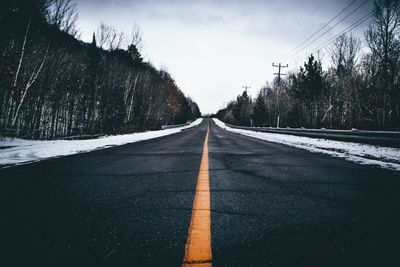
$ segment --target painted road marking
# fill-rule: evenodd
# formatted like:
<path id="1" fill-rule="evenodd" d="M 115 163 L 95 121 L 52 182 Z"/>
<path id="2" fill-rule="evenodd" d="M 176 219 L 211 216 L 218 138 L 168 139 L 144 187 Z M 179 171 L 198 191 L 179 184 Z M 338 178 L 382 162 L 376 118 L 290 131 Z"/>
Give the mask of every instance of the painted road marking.
<path id="1" fill-rule="evenodd" d="M 209 128 L 208 127 L 204 143 L 202 156 L 194 201 L 191 220 L 188 237 L 185 249 L 185 255 L 182 266 L 186 267 L 193 266 L 198 267 L 203 266 L 212 267 L 211 237 L 210 210 L 210 197 L 209 174 L 208 143 Z"/>

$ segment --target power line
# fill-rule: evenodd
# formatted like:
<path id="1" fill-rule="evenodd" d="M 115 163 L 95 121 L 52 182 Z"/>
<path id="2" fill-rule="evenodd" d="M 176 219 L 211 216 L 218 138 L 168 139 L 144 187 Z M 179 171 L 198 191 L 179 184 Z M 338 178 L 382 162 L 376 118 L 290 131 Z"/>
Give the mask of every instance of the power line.
<path id="1" fill-rule="evenodd" d="M 342 22 L 357 11 L 370 0 L 366 0 L 363 2 L 357 7 L 344 17 L 339 21 L 332 26 L 332 27 L 321 34 L 315 39 L 304 47 L 297 52 L 292 55 L 293 56 L 300 53 L 300 52 L 305 50 L 305 49 L 309 47 L 318 40 Z"/>
<path id="2" fill-rule="evenodd" d="M 351 2 L 341 11 L 326 23 L 310 36 L 309 37 L 294 48 L 280 59 L 280 61 L 281 61 L 291 54 L 291 53 L 295 51 L 304 44 L 317 34 L 326 27 L 333 21 L 338 17 L 358 0 L 354 0 Z"/>
<path id="3" fill-rule="evenodd" d="M 340 36 L 350 31 L 359 26 L 372 17 L 374 12 L 372 11 L 364 16 L 354 23 L 341 32 L 324 43 L 314 50 L 317 51 L 325 47 L 334 41 Z"/>
<path id="4" fill-rule="evenodd" d="M 310 43 L 306 46 L 304 47 L 297 53 L 296 54 L 300 53 L 300 51 L 302 51 L 311 46 L 314 42 L 318 40 L 323 36 L 334 28 L 339 24 L 342 22 L 351 15 L 355 13 L 357 11 L 370 0 L 365 0 L 364 2 L 351 12 L 348 14 L 335 24 L 329 29 L 324 32 L 315 39 Z"/>
<path id="5" fill-rule="evenodd" d="M 355 28 L 359 26 L 369 19 L 373 16 L 373 12 L 371 12 L 361 18 L 344 30 L 327 41 L 313 50 L 309 53 L 307 54 L 312 54 L 319 51 L 332 43 L 340 36 L 349 32 Z M 299 56 L 301 57 L 297 57 L 293 62 L 300 60 L 303 56 Z"/>
<path id="6" fill-rule="evenodd" d="M 335 41 L 338 37 L 346 33 L 350 32 L 350 31 L 364 23 L 366 21 L 370 19 L 373 15 L 373 11 L 372 11 L 367 14 L 359 19 L 355 22 L 349 26 L 344 30 L 338 34 L 328 40 L 313 50 L 309 53 L 307 54 L 312 54 L 324 48 Z M 304 56 L 300 56 L 291 61 L 294 62 L 301 59 Z"/>
<path id="7" fill-rule="evenodd" d="M 304 47 L 302 48 L 297 52 L 293 54 L 294 53 L 291 53 L 292 55 L 293 56 L 300 53 L 302 51 L 309 47 L 318 40 L 329 32 L 337 26 L 346 19 L 357 11 L 369 1 L 370 0 L 366 0 L 363 2 L 353 10 L 345 16 L 339 21 L 332 26 L 332 27 L 325 31 L 316 38 L 315 38 Z"/>

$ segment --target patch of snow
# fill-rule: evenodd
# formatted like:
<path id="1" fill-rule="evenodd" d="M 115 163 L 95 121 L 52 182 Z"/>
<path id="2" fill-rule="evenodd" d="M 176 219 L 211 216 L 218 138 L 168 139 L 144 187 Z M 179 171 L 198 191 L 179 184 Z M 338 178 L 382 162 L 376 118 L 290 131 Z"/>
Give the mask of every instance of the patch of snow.
<path id="1" fill-rule="evenodd" d="M 232 128 L 226 125 L 220 120 L 213 118 L 214 122 L 220 127 L 231 132 L 237 133 L 266 141 L 278 143 L 314 152 L 327 154 L 361 164 L 370 165 L 376 165 L 386 169 L 388 169 L 400 171 L 400 148 L 395 148 L 385 147 L 359 143 L 330 140 L 318 138 L 314 138 L 283 134 L 260 132 L 248 130 Z"/>
<path id="2" fill-rule="evenodd" d="M 48 141 L 32 140 L 4 137 L 0 137 L 0 166 L 9 165 L 16 165 L 24 163 L 33 162 L 45 159 L 58 157 L 97 150 L 106 148 L 160 137 L 177 133 L 185 129 L 191 128 L 200 124 L 203 119 L 199 118 L 190 124 L 185 126 L 162 130 L 137 133 L 111 136 L 96 139 L 80 140 L 54 140 Z"/>

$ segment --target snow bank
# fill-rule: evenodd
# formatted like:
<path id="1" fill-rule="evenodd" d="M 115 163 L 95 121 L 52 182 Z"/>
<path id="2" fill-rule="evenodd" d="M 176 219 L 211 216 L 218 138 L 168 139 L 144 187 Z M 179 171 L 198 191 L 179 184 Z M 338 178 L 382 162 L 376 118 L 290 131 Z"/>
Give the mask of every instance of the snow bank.
<path id="1" fill-rule="evenodd" d="M 113 146 L 116 146 L 141 141 L 173 134 L 180 132 L 182 130 L 190 128 L 199 125 L 203 120 L 200 118 L 188 125 L 181 127 L 173 128 L 162 130 L 113 136 L 109 136 L 97 139 L 81 140 L 60 140 L 48 141 L 28 140 L 13 138 L 0 138 L 0 165 L 12 165 L 37 161 L 45 159 L 63 156 L 85 152 L 97 150 Z"/>
<path id="2" fill-rule="evenodd" d="M 395 148 L 383 147 L 359 143 L 338 141 L 315 138 L 305 137 L 283 134 L 268 133 L 232 128 L 226 125 L 221 121 L 214 118 L 214 122 L 220 127 L 226 130 L 263 140 L 271 142 L 279 143 L 298 148 L 304 149 L 313 152 L 322 153 L 341 158 L 358 163 L 368 165 L 376 165 L 388 169 L 400 171 L 400 148 Z"/>

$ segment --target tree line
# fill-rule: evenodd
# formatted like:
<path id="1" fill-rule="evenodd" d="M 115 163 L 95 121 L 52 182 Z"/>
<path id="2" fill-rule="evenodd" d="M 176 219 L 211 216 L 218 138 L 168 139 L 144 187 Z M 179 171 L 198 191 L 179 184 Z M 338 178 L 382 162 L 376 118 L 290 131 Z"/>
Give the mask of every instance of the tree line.
<path id="1" fill-rule="evenodd" d="M 301 68 L 297 71 L 290 73 L 284 78 L 274 80 L 272 84 L 268 84 L 262 88 L 254 100 L 245 92 L 229 103 L 225 108 L 218 111 L 216 117 L 228 123 L 246 126 L 266 126 L 320 128 L 351 129 L 400 130 L 400 5 L 398 0 L 381 0 L 375 2 L 373 17 L 365 34 L 365 43 L 369 51 L 360 53 L 361 40 L 351 35 L 343 34 L 334 41 L 327 50 L 331 64 L 325 71 L 320 59 L 311 54 Z"/>
<path id="2" fill-rule="evenodd" d="M 101 24 L 90 44 L 78 40 L 79 33 L 76 27 L 77 12 L 75 3 L 70 0 L 13 0 L 0 3 L 0 133 L 12 136 L 37 139 L 49 139 L 79 135 L 128 133 L 152 129 L 158 129 L 165 124 L 178 124 L 193 120 L 201 115 L 196 103 L 184 95 L 168 72 L 156 69 L 149 62 L 144 62 L 139 51 L 141 35 L 136 27 L 129 37 L 109 26 Z"/>

